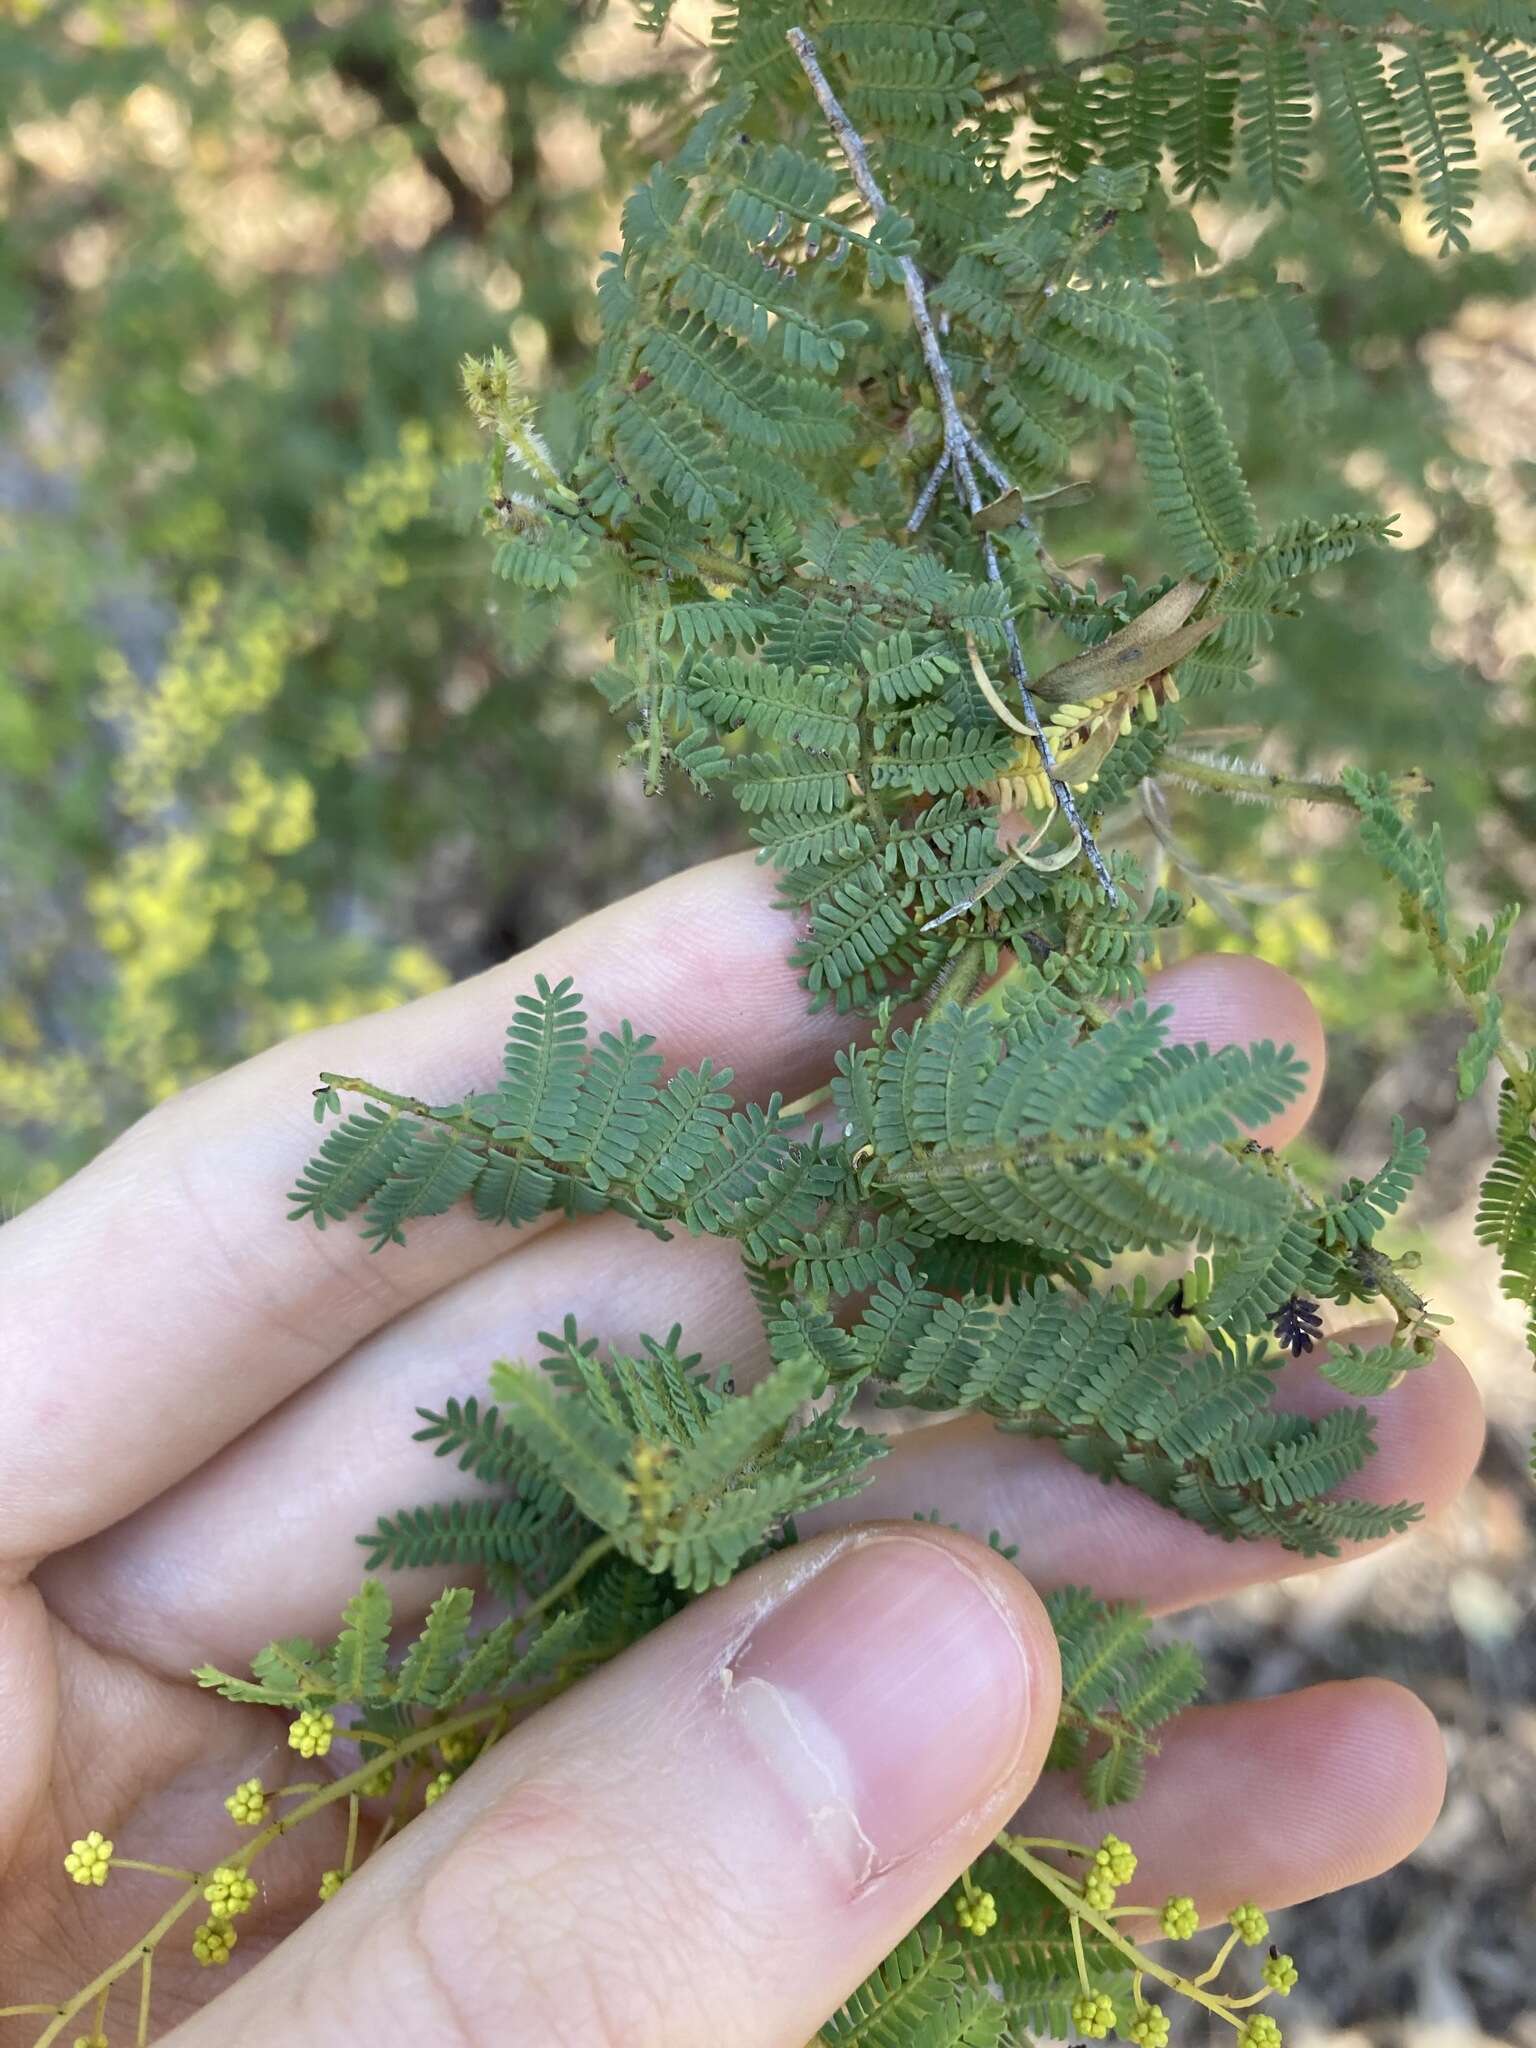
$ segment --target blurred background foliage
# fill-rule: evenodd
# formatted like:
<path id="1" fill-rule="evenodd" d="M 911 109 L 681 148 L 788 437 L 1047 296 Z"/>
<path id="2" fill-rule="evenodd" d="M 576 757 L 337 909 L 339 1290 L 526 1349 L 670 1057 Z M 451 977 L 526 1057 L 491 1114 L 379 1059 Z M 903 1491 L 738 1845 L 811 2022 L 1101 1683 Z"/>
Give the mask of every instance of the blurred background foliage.
<path id="1" fill-rule="evenodd" d="M 681 790 L 647 803 L 589 677 L 605 656 L 605 623 L 582 599 L 532 607 L 492 580 L 477 521 L 484 466 L 459 398 L 458 359 L 509 340 L 549 409 L 573 405 L 593 334 L 592 279 L 636 170 L 672 145 L 707 66 L 707 0 L 681 6 L 662 40 L 591 0 L 0 1 L 0 1215 L 32 1201 L 155 1100 L 291 1031 L 410 996 L 491 961 L 695 855 L 739 843 L 734 817 Z M 1430 1127 L 1436 1164 L 1417 1218 L 1438 1304 L 1458 1314 L 1496 1423 L 1483 1473 L 1452 1527 L 1401 1551 L 1219 1609 L 1204 1643 L 1232 1692 L 1386 1666 L 1424 1685 L 1451 1731 L 1456 1777 L 1446 1823 L 1404 1873 L 1295 1929 L 1325 2011 L 1367 2041 L 1536 2040 L 1528 1913 L 1536 1875 L 1536 1631 L 1530 1626 L 1533 1535 L 1519 1447 L 1535 1416 L 1515 1326 L 1471 1237 L 1469 1195 L 1491 1148 L 1491 1102 L 1454 1105 L 1454 1049 L 1461 1036 L 1339 814 L 1237 808 L 1167 786 L 1128 824 L 1197 909 L 1177 945 L 1254 947 L 1303 976 L 1326 1014 L 1333 1062 L 1313 1145 L 1350 1170 L 1371 1162 L 1392 1111 Z M 1332 364 L 1308 358 L 1299 395 L 1213 330 L 1206 349 L 1266 524 L 1338 507 L 1398 512 L 1400 544 L 1334 571 L 1276 643 L 1253 695 L 1210 714 L 1261 731 L 1271 766 L 1426 768 L 1468 913 L 1532 891 L 1536 841 L 1536 200 L 1491 118 L 1471 255 L 1437 260 L 1419 222 L 1363 223 L 1325 183 L 1296 214 L 1203 205 L 1198 225 L 1224 261 L 1287 280 L 1313 312 Z M 1046 514 L 1053 553 L 1103 585 L 1156 574 L 1123 448 L 1083 441 L 1084 501 Z M 1066 33 L 1091 48 L 1097 23 L 1066 0 Z"/>

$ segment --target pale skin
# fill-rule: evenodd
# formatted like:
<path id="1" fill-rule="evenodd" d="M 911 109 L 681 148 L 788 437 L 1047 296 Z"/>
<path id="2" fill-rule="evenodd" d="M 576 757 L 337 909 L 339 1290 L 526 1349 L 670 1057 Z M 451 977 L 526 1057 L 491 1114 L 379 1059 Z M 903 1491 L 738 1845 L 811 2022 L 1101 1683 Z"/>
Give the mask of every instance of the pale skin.
<path id="1" fill-rule="evenodd" d="M 741 1097 L 803 1094 L 824 1079 L 846 1024 L 806 1015 L 768 876 L 741 857 L 682 874 L 451 992 L 281 1046 L 159 1108 L 73 1181 L 0 1232 L 0 2003 L 65 1997 L 125 1947 L 165 1903 L 161 1880 L 120 1871 L 101 1892 L 68 1885 L 61 1862 L 71 1838 L 97 1826 L 128 1856 L 205 1869 L 239 1840 L 221 1802 L 237 1781 L 316 1776 L 286 1749 L 279 1719 L 198 1693 L 185 1674 L 200 1660 L 234 1665 L 272 1636 L 329 1632 L 360 1571 L 354 1535 L 382 1512 L 448 1490 L 457 1475 L 409 1442 L 415 1406 L 482 1386 L 492 1357 L 534 1354 L 537 1334 L 574 1310 L 586 1334 L 620 1344 L 680 1320 L 690 1347 L 749 1376 L 763 1366 L 762 1336 L 731 1245 L 681 1238 L 661 1248 L 614 1216 L 496 1233 L 462 1213 L 434 1219 L 376 1258 L 350 1230 L 288 1224 L 283 1197 L 314 1138 L 307 1093 L 325 1068 L 443 1100 L 491 1080 L 512 998 L 539 974 L 575 977 L 596 1029 L 630 1016 L 677 1062 L 728 1059 Z M 961 1420 L 903 1438 L 865 1497 L 823 1515 L 813 1541 L 713 1594 L 515 1732 L 461 1785 L 312 1914 L 318 1873 L 340 1860 L 341 1816 L 327 1812 L 260 1862 L 261 1896 L 226 1972 L 202 1972 L 173 1940 L 156 1964 L 156 2029 L 186 2048 L 392 2048 L 427 2041 L 450 2048 L 797 2048 L 1015 1813 L 1031 1835 L 1097 1838 L 1102 1829 L 1042 1767 L 1058 1688 L 1052 1641 L 1034 1588 L 1076 1583 L 1173 1611 L 1295 1567 L 1273 1546 L 1219 1544 L 1126 1491 L 1102 1489 L 1046 1449 Z M 1439 1811 L 1444 1760 L 1431 1716 L 1400 1687 L 1367 1680 L 1186 1714 L 1173 1728 L 1142 1799 L 1112 1817 L 1143 1858 L 1128 1900 L 1190 1891 L 1210 1918 L 1249 1898 L 1272 1908 L 1371 1877 L 1412 1850 Z M 1380 1449 L 1359 1490 L 1444 1507 L 1475 1466 L 1482 1422 L 1466 1370 L 1445 1352 L 1378 1404 Z M 1321 1029 L 1300 988 L 1260 962 L 1207 958 L 1158 977 L 1184 1040 L 1290 1040 L 1311 1064 L 1308 1094 L 1261 1136 L 1282 1145 L 1303 1126 L 1322 1073 Z M 1312 1407 L 1333 1399 L 1304 1365 L 1287 1374 L 1286 1399 Z M 420 1613 L 434 1586 L 410 1574 L 392 1585 L 401 1614 Z M 975 1541 L 993 1527 L 1020 1549 L 1015 1570 Z M 970 1536 L 916 1531 L 908 1517 L 934 1509 Z M 0 2044 L 32 2040 L 38 2021 L 0 2021 Z"/>

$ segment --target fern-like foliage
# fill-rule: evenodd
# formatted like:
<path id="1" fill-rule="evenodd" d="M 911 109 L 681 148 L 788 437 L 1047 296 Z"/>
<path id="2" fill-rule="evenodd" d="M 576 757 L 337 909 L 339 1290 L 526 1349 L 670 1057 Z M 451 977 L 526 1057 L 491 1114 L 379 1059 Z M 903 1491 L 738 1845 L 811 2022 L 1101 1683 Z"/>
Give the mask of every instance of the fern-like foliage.
<path id="1" fill-rule="evenodd" d="M 1372 1246 L 1423 1162 L 1422 1135 L 1402 1131 L 1382 1169 L 1323 1203 L 1306 1195 L 1246 1133 L 1294 1099 L 1304 1071 L 1289 1048 L 1169 1046 L 1165 1013 L 1134 1000 L 1090 1028 L 1062 972 L 1017 968 L 1000 1007 L 941 1004 L 909 1028 L 882 1020 L 870 1045 L 842 1056 L 833 1091 L 842 1140 L 790 1138 L 776 1108 L 738 1110 L 713 1069 L 684 1070 L 662 1089 L 651 1041 L 626 1024 L 590 1052 L 575 991 L 542 983 L 518 1003 L 501 1087 L 439 1111 L 388 1096 L 397 1152 L 368 1137 L 364 1173 L 345 1122 L 334 1128 L 303 1182 L 315 1222 L 351 1206 L 377 1244 L 399 1189 L 414 1204 L 422 1181 L 394 1163 L 441 1146 L 475 1171 L 441 1178 L 486 1216 L 486 1181 L 531 1173 L 571 1208 L 616 1207 L 650 1229 L 666 1223 L 738 1241 L 753 1273 L 778 1370 L 765 1386 L 731 1400 L 668 1343 L 599 1364 L 567 1329 L 539 1371 L 498 1366 L 491 1409 L 474 1397 L 423 1417 L 422 1439 L 504 1493 L 498 1504 L 456 1502 L 385 1517 L 368 1540 L 372 1565 L 477 1564 L 505 1592 L 538 1591 L 599 1531 L 633 1564 L 666 1570 L 685 1592 L 728 1576 L 780 1523 L 825 1499 L 784 1449 L 747 1495 L 719 1496 L 725 1472 L 831 1384 L 835 1421 L 866 1377 L 900 1403 L 979 1413 L 1059 1444 L 1065 1456 L 1228 1537 L 1272 1537 L 1308 1556 L 1406 1526 L 1415 1508 L 1331 1498 L 1365 1463 L 1373 1438 L 1365 1410 L 1315 1423 L 1273 1412 L 1270 1319 L 1297 1292 L 1354 1302 L 1393 1285 L 1393 1268 Z M 1188 1280 L 1154 1298 L 1095 1288 L 1088 1274 L 1125 1252 L 1204 1247 Z M 879 1447 L 858 1433 L 837 1440 L 840 1488 Z M 965 1246 L 991 1246 L 994 1264 L 957 1282 Z M 1400 1344 L 1423 1347 L 1425 1324 L 1407 1317 Z"/>
<path id="2" fill-rule="evenodd" d="M 1290 203 L 1299 195 L 1319 154 L 1362 210 L 1395 219 L 1416 190 L 1430 231 L 1443 248 L 1464 249 L 1477 176 L 1470 89 L 1476 80 L 1528 161 L 1532 152 L 1531 44 L 1536 24 L 1526 7 L 1418 7 L 1404 11 L 1370 0 L 1343 19 L 1315 7 L 1252 5 L 1243 0 L 1202 0 L 1201 6 L 1110 7 L 1104 49 L 1064 61 L 1051 52 L 1021 66 L 995 90 L 1042 126 L 1047 142 L 1036 150 L 1036 167 L 1068 167 L 1095 154 L 1157 167 L 1165 134 L 1171 143 L 1174 191 L 1197 197 L 1216 195 L 1241 169 L 1254 201 Z"/>

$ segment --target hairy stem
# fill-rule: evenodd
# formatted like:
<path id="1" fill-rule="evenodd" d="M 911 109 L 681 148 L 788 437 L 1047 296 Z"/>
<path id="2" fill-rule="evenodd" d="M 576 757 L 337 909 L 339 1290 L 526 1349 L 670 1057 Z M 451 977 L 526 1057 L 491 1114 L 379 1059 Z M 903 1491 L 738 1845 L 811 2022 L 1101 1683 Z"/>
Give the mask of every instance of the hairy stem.
<path id="1" fill-rule="evenodd" d="M 1235 764 L 1175 743 L 1166 748 L 1161 758 L 1167 772 L 1187 784 L 1241 797 L 1326 804 L 1354 810 L 1354 800 L 1341 784 L 1290 777 L 1272 771 Z M 1406 798 L 1428 794 L 1434 785 L 1421 771 L 1411 770 L 1392 781 L 1393 794 Z"/>

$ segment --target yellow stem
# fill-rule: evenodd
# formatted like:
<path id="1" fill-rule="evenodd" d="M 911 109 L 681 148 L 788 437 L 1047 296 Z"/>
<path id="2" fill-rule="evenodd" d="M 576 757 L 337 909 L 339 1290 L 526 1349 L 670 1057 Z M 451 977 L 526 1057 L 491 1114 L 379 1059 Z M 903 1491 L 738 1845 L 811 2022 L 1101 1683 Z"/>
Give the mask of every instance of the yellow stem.
<path id="1" fill-rule="evenodd" d="M 831 1083 L 828 1081 L 781 1108 L 780 1115 L 785 1122 L 792 1122 L 808 1114 L 831 1099 Z"/>
<path id="2" fill-rule="evenodd" d="M 1068 1919 L 1081 1988 L 1084 1994 L 1089 1994 L 1091 1989 L 1081 1931 L 1081 1920 L 1075 1913 Z"/>
<path id="3" fill-rule="evenodd" d="M 1032 1855 L 1005 1833 L 998 1836 L 998 1845 L 1035 1878 L 1071 1915 L 1075 1941 L 1080 1944 L 1079 1921 L 1088 1924 L 1135 1969 L 1144 1973 L 1238 2028 L 1241 2024 L 1232 2015 L 1229 2000 L 1207 1993 L 1198 1983 L 1163 1965 L 1125 1939 L 1104 1914 L 1088 1906 L 1070 1880 L 1047 1863 Z"/>
<path id="4" fill-rule="evenodd" d="M 1194 1981 L 1202 1985 L 1212 1982 L 1220 1973 L 1241 1937 L 1235 1930 L 1225 1940 L 1209 1967 Z"/>
<path id="5" fill-rule="evenodd" d="M 148 2048 L 151 1998 L 152 1975 L 154 1960 L 154 1951 L 146 1949 L 143 1957 L 136 2048 Z"/>

